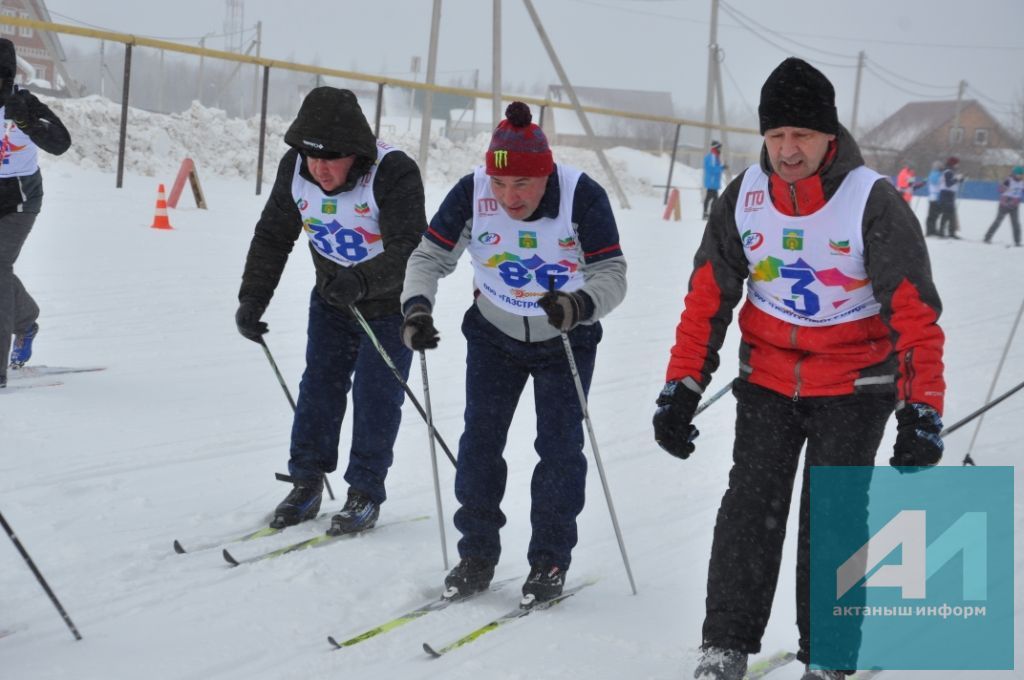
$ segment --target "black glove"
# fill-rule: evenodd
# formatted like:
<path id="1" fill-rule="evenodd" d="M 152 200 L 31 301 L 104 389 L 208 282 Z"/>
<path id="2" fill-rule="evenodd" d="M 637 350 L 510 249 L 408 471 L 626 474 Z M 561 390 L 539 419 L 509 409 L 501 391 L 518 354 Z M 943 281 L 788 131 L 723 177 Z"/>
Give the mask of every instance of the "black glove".
<path id="1" fill-rule="evenodd" d="M 903 470 L 901 468 L 916 468 L 936 465 L 942 458 L 944 444 L 940 436 L 943 426 L 941 418 L 936 410 L 929 405 L 918 403 L 910 403 L 897 411 L 896 416 L 898 423 L 897 437 L 894 447 L 894 454 L 889 463 L 902 471 L 913 472 L 917 469 Z"/>
<path id="2" fill-rule="evenodd" d="M 439 341 L 439 334 L 434 325 L 430 308 L 425 305 L 414 305 L 406 311 L 401 329 L 402 341 L 410 350 L 419 351 L 437 348 Z"/>
<path id="3" fill-rule="evenodd" d="M 656 402 L 658 407 L 655 412 L 653 420 L 656 441 L 667 453 L 685 460 L 695 449 L 693 442 L 700 433 L 691 423 L 700 400 L 700 395 L 679 381 L 671 381 L 666 383 Z"/>
<path id="4" fill-rule="evenodd" d="M 260 342 L 262 337 L 268 330 L 268 325 L 260 320 L 266 308 L 265 304 L 251 300 L 244 300 L 240 304 L 235 316 L 236 325 L 240 334 L 244 337 L 254 342 Z"/>
<path id="5" fill-rule="evenodd" d="M 25 90 L 19 90 L 7 98 L 5 105 L 5 118 L 14 121 L 18 128 L 24 130 L 34 125 L 37 119 L 31 112 L 30 103 L 30 93 Z"/>
<path id="6" fill-rule="evenodd" d="M 538 305 L 545 311 L 549 324 L 561 332 L 566 332 L 574 328 L 580 322 L 584 303 L 581 294 L 550 291 L 538 300 Z"/>
<path id="7" fill-rule="evenodd" d="M 328 302 L 337 307 L 346 308 L 363 298 L 367 292 L 362 275 L 357 271 L 351 268 L 339 268 L 333 279 L 324 286 L 323 295 Z"/>

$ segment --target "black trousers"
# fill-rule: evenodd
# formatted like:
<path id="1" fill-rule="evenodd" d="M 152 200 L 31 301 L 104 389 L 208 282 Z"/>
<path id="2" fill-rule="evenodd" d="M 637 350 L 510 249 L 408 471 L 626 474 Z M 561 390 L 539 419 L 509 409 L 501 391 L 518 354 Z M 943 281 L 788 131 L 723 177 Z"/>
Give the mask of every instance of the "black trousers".
<path id="1" fill-rule="evenodd" d="M 719 190 L 715 189 L 706 189 L 706 193 L 703 208 L 703 218 L 708 219 L 710 209 L 717 198 L 719 194 Z"/>
<path id="2" fill-rule="evenodd" d="M 1014 242 L 1017 246 L 1021 246 L 1021 230 L 1018 206 L 1008 207 L 1000 204 L 997 211 L 997 216 L 985 235 L 984 240 L 989 243 L 1007 215 L 1009 216 L 1013 233 Z"/>
<path id="3" fill-rule="evenodd" d="M 810 651 L 810 467 L 819 465 L 872 466 L 895 400 L 892 392 L 794 399 L 738 379 L 732 388 L 737 400 L 736 435 L 729 484 L 718 512 L 709 567 L 703 644 L 753 653 L 760 651 L 761 639 L 769 618 L 777 583 L 792 493 L 802 448 L 807 444 L 799 511 L 796 604 L 799 645 L 798 658 L 807 664 Z"/>
<path id="4" fill-rule="evenodd" d="M 937 221 L 940 215 L 940 210 L 938 201 L 929 201 L 929 205 L 925 223 L 926 225 L 926 236 L 934 236 L 939 234 L 937 225 Z"/>

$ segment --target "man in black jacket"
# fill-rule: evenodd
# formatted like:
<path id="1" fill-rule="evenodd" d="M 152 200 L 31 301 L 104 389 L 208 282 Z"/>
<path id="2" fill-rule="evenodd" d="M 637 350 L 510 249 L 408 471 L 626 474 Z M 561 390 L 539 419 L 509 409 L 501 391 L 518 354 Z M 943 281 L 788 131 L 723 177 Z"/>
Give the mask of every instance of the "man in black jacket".
<path id="1" fill-rule="evenodd" d="M 37 160 L 39 148 L 56 156 L 63 153 L 70 147 L 70 135 L 60 120 L 48 107 L 27 91 L 15 86 L 16 64 L 15 46 L 8 39 L 0 39 L 0 109 L 4 123 L 2 140 L 0 144 L 0 389 L 6 386 L 9 354 L 11 369 L 20 369 L 31 357 L 33 341 L 38 331 L 39 308 L 13 270 L 14 264 L 41 208 L 43 193 L 42 179 Z"/>
<path id="2" fill-rule="evenodd" d="M 340 431 L 350 388 L 353 394 L 353 438 L 345 479 L 349 485 L 347 503 L 332 519 L 330 534 L 359 532 L 375 525 L 385 494 L 384 479 L 393 460 L 393 447 L 400 421 L 404 392 L 351 311 L 358 308 L 404 378 L 408 373 L 412 354 L 400 340 L 401 315 L 399 301 L 408 256 L 415 249 L 426 226 L 423 185 L 417 164 L 403 152 L 376 140 L 352 91 L 320 86 L 309 93 L 284 138 L 291 148 L 282 158 L 275 183 L 254 233 L 244 270 L 235 322 L 242 336 L 259 343 L 268 328 L 261 318 L 275 290 L 292 247 L 301 231 L 307 234 L 317 277 L 310 299 L 305 371 L 301 381 L 291 436 L 289 471 L 294 487 L 275 511 L 271 527 L 283 527 L 315 517 L 320 507 L 324 475 L 336 469 Z"/>

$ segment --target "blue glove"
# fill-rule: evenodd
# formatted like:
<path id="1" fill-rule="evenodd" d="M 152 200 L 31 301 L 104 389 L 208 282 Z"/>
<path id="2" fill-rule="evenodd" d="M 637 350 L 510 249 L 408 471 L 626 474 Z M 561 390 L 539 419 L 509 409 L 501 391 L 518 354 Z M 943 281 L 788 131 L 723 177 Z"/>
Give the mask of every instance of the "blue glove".
<path id="1" fill-rule="evenodd" d="M 694 441 L 700 433 L 691 423 L 700 400 L 701 395 L 690 389 L 679 381 L 671 381 L 666 383 L 656 402 L 658 407 L 655 412 L 653 420 L 656 441 L 663 450 L 676 457 L 686 459 L 695 449 Z"/>
<path id="2" fill-rule="evenodd" d="M 943 426 L 940 415 L 932 406 L 919 403 L 910 403 L 897 411 L 896 415 L 898 423 L 897 438 L 894 447 L 894 454 L 889 463 L 902 472 L 915 472 L 918 468 L 936 465 L 941 460 L 944 448 L 944 444 L 940 436 Z M 901 468 L 912 468 L 905 471 Z"/>

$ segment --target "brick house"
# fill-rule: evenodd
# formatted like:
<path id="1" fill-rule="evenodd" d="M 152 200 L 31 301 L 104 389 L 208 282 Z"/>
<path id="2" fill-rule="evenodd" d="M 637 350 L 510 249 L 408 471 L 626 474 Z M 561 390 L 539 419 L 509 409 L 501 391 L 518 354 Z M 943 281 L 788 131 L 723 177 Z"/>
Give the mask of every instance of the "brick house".
<path id="1" fill-rule="evenodd" d="M 66 71 L 63 63 L 66 58 L 60 43 L 59 35 L 48 31 L 39 31 L 33 28 L 0 23 L 0 36 L 11 40 L 15 45 L 19 60 L 18 79 L 19 84 L 34 81 L 32 91 L 62 95 L 73 94 L 74 83 Z M 43 0 L 0 0 L 0 15 L 52 22 L 51 18 Z"/>
<path id="2" fill-rule="evenodd" d="M 951 155 L 960 158 L 962 172 L 973 178 L 995 180 L 1004 178 L 1011 167 L 1022 163 L 1024 148 L 1020 137 L 1007 131 L 977 100 L 910 102 L 858 140 L 868 165 L 884 173 L 895 175 L 904 162 L 909 163 L 919 176 L 927 175 L 934 161 L 943 161 Z"/>

